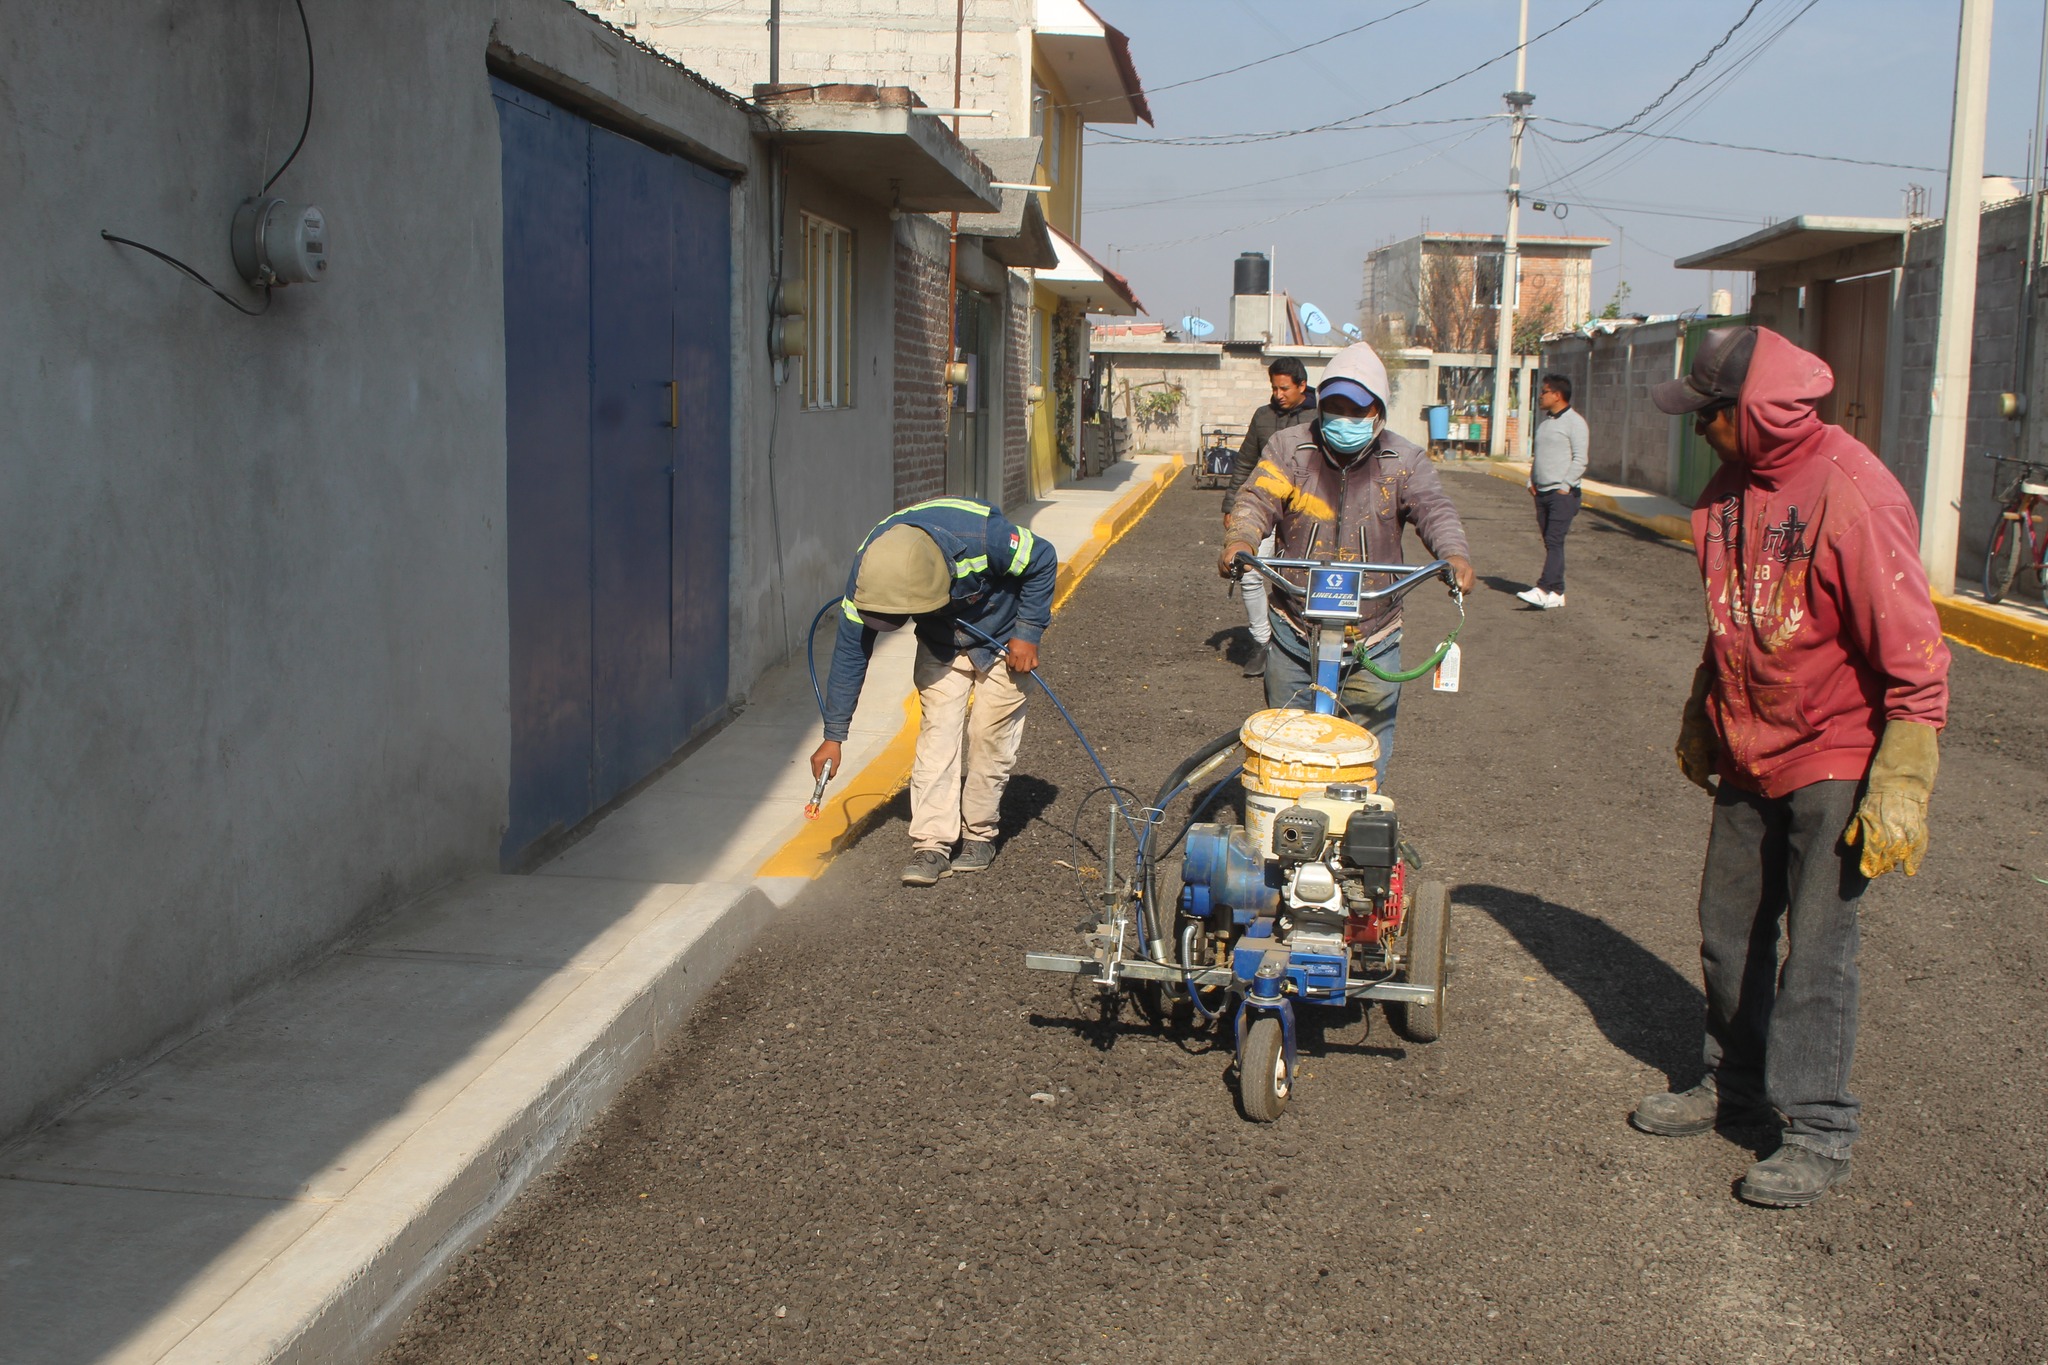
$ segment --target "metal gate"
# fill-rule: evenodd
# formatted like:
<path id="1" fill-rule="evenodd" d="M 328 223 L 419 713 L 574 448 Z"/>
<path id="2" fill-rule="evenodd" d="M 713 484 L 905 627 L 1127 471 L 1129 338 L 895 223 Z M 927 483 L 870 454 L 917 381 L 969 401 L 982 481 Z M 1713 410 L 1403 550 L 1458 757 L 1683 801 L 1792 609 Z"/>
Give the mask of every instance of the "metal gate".
<path id="1" fill-rule="evenodd" d="M 502 144 L 505 259 L 508 589 L 511 645 L 511 792 L 501 859 L 512 867 L 537 840 L 575 825 L 648 774 L 722 714 L 727 678 L 730 463 L 730 182 L 712 171 L 594 125 L 558 106 L 493 77 Z"/>

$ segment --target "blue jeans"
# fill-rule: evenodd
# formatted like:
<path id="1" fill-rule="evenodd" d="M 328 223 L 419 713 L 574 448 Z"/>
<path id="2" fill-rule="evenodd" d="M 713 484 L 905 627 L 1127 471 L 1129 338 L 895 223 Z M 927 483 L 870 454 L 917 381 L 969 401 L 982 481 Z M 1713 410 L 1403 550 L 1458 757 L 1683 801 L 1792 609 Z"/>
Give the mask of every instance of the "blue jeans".
<path id="1" fill-rule="evenodd" d="M 1861 783 L 1842 780 L 1816 782 L 1775 799 L 1739 790 L 1723 780 L 1717 793 L 1699 900 L 1707 1007 L 1703 1060 L 1718 1090 L 1737 1103 L 1767 1101 L 1788 1120 L 1782 1141 L 1838 1158 L 1847 1155 L 1859 1132 L 1860 1101 L 1847 1089 L 1859 1023 L 1858 903 L 1867 883 L 1858 866 L 1861 851 L 1843 844 L 1842 834 L 1859 801 Z M 1780 965 L 1781 926 L 1787 949 Z"/>
<path id="2" fill-rule="evenodd" d="M 1401 684 L 1382 680 L 1347 660 L 1338 690 L 1340 712 L 1372 732 L 1379 745 L 1378 779 L 1383 785 L 1391 757 Z M 1268 646 L 1265 692 L 1267 706 L 1313 709 L 1316 695 L 1311 689 L 1312 677 L 1306 653 L 1298 657 L 1291 649 L 1306 649 L 1289 624 L 1277 619 L 1273 623 L 1273 638 Z M 1399 671 L 1401 632 L 1399 628 L 1367 652 L 1374 663 L 1388 671 Z"/>

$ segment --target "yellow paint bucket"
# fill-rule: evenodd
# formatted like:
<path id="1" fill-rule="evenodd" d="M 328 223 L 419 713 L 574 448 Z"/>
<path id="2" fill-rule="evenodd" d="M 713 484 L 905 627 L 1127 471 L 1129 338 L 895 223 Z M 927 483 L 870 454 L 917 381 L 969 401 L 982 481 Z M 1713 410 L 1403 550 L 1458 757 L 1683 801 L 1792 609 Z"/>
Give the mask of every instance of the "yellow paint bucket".
<path id="1" fill-rule="evenodd" d="M 1377 741 L 1367 729 L 1342 718 L 1289 708 L 1263 710 L 1248 717 L 1239 734 L 1246 751 L 1241 781 L 1246 795 L 1246 830 L 1267 856 L 1272 856 L 1271 839 L 1273 816 L 1308 794 L 1317 793 L 1332 783 L 1356 783 L 1376 791 Z"/>

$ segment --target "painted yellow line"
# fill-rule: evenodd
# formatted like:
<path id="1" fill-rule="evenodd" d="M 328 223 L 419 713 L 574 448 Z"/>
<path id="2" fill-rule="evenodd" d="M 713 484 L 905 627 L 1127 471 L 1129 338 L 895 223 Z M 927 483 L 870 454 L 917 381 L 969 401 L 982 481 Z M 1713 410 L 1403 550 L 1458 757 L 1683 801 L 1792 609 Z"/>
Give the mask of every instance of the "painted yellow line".
<path id="1" fill-rule="evenodd" d="M 2048 671 L 2048 623 L 2038 623 L 1981 602 L 1963 598 L 1936 596 L 1935 603 L 1947 638 L 1994 657 Z"/>
<path id="2" fill-rule="evenodd" d="M 899 732 L 821 807 L 820 814 L 767 859 L 756 871 L 756 876 L 814 878 L 868 830 L 909 780 L 922 713 L 915 692 L 905 702 L 906 722 Z M 1185 464 L 1177 455 L 1103 514 L 1085 545 L 1059 567 L 1053 609 L 1059 611 L 1102 555 L 1143 517 Z"/>
<path id="3" fill-rule="evenodd" d="M 1946 638 L 1989 656 L 2048 671 L 2048 624 L 1971 599 L 1936 595 L 1934 601 Z M 1689 520 L 1671 516 L 1644 517 L 1624 510 L 1613 497 L 1587 490 L 1584 502 L 1685 544 L 1693 544 Z M 1500 462 L 1488 462 L 1485 472 L 1526 487 L 1526 473 Z"/>

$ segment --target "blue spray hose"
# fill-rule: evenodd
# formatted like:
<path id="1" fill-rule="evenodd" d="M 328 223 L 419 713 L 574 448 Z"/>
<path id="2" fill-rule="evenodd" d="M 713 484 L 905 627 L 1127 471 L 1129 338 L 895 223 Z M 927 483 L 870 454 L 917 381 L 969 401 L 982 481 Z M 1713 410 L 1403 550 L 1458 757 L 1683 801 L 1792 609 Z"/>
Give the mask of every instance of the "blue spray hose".
<path id="1" fill-rule="evenodd" d="M 1074 734 L 1100 775 L 1142 855 L 1149 827 L 1141 831 L 1140 824 L 1098 755 L 1070 713 L 1050 686 L 1034 671 L 1026 675 L 1036 682 Z M 815 664 L 814 650 L 816 627 L 826 614 L 842 602 L 844 598 L 834 598 L 823 605 L 814 617 L 807 635 L 806 651 L 810 680 L 821 717 L 825 716 L 825 701 Z M 955 620 L 956 624 L 1007 658 L 1007 646 L 969 623 Z"/>

